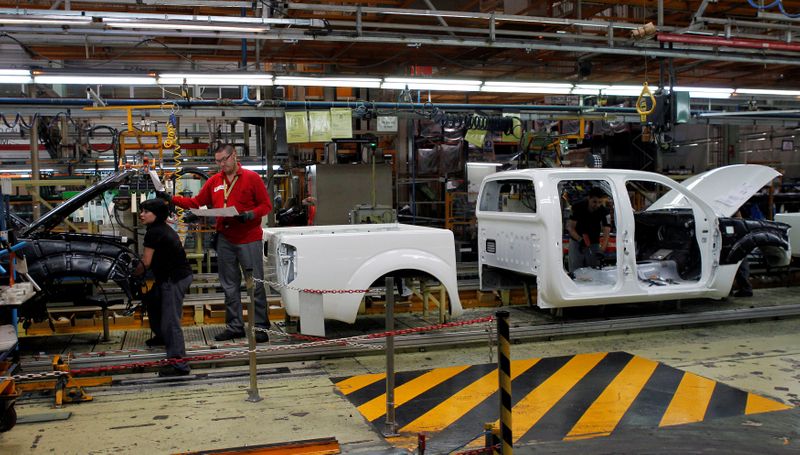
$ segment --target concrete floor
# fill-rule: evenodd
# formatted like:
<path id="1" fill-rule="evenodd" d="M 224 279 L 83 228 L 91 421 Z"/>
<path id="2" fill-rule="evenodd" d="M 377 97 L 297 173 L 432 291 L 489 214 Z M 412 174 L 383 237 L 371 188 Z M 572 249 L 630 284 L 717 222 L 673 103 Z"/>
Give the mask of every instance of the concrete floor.
<path id="1" fill-rule="evenodd" d="M 46 413 L 72 413 L 69 419 L 43 423 L 20 424 L 0 436 L 0 452 L 12 454 L 77 454 L 172 453 L 335 436 L 346 453 L 405 453 L 392 448 L 335 389 L 329 378 L 384 371 L 385 359 L 381 355 L 261 366 L 260 393 L 265 399 L 258 403 L 246 403 L 247 377 L 238 375 L 224 380 L 176 381 L 169 383 L 131 376 L 109 389 L 94 389 L 95 401 L 53 410 L 49 398 L 29 398 L 16 404 L 19 418 L 29 418 Z M 625 351 L 796 406 L 800 403 L 800 318 L 782 320 L 570 339 L 512 345 L 512 359 L 558 356 L 601 351 Z M 695 442 L 695 450 L 714 453 L 749 453 L 743 449 L 763 448 L 762 453 L 800 453 L 800 413 L 795 410 L 714 421 L 712 425 L 654 430 L 646 434 L 615 434 L 610 437 L 564 443 L 548 443 L 538 449 L 550 453 L 626 453 L 657 452 L 664 447 L 654 443 L 660 437 L 672 437 L 673 444 Z M 480 347 L 398 354 L 395 367 L 400 371 L 459 365 L 486 363 L 497 359 L 488 345 Z M 210 376 L 225 376 L 227 369 L 207 371 Z M 516 453 L 532 452 L 535 447 L 517 447 Z M 681 445 L 681 454 L 694 451 L 690 446 Z M 475 422 L 479 432 L 482 422 Z"/>

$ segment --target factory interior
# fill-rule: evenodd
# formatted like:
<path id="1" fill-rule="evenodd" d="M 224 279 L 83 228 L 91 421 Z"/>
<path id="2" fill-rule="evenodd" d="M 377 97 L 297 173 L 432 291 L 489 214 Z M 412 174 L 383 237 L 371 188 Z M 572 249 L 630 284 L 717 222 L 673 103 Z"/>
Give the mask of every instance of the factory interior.
<path id="1" fill-rule="evenodd" d="M 800 454 L 800 261 L 800 120 L 800 0 L 253 0 L 0 0 L 0 454 L 412 454 L 613 453 Z"/>

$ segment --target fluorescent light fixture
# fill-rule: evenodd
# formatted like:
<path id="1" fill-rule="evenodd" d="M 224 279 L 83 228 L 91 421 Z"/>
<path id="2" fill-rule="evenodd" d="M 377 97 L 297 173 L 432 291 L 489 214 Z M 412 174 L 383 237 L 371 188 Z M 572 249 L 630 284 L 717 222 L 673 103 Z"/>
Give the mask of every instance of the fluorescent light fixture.
<path id="1" fill-rule="evenodd" d="M 576 84 L 571 91 L 572 94 L 579 95 L 600 95 L 601 91 L 609 89 L 611 87 L 608 85 L 592 84 Z"/>
<path id="2" fill-rule="evenodd" d="M 31 74 L 29 70 L 11 69 L 0 69 L 0 84 L 24 84 L 31 83 L 32 79 Z"/>
<path id="3" fill-rule="evenodd" d="M 569 94 L 573 86 L 567 83 L 525 82 L 516 82 L 510 81 L 506 82 L 500 81 L 486 81 L 481 88 L 482 92 L 520 93 L 555 94 Z"/>
<path id="4" fill-rule="evenodd" d="M 268 165 L 242 165 L 242 167 L 249 170 L 258 171 L 263 171 L 267 170 Z M 281 170 L 281 166 L 276 164 L 272 166 L 272 170 L 277 171 L 277 170 Z"/>
<path id="5" fill-rule="evenodd" d="M 675 86 L 673 89 L 677 92 L 689 92 L 690 98 L 717 99 L 728 99 L 733 93 L 734 89 L 730 88 L 704 87 Z"/>
<path id="6" fill-rule="evenodd" d="M 737 88 L 734 93 L 736 95 L 742 94 L 747 95 L 763 95 L 786 96 L 791 96 L 793 97 L 800 96 L 800 91 L 796 90 L 786 90 L 764 89 L 759 89 Z"/>
<path id="7" fill-rule="evenodd" d="M 90 85 L 112 85 L 135 86 L 147 86 L 156 85 L 156 79 L 151 76 L 99 76 L 88 74 L 81 75 L 71 74 L 35 74 L 33 78 L 34 82 L 40 84 Z"/>
<path id="8" fill-rule="evenodd" d="M 58 16 L 58 15 L 34 17 L 29 16 L 17 15 L 20 17 L 12 17 L 6 16 L 0 17 L 0 25 L 54 25 L 58 26 L 69 25 L 84 25 L 92 22 L 94 18 L 87 16 Z"/>
<path id="9" fill-rule="evenodd" d="M 148 22 L 120 21 L 116 19 L 112 20 L 104 20 L 103 23 L 112 28 L 150 29 L 189 30 L 202 31 L 225 32 L 260 33 L 267 31 L 268 27 L 241 26 L 221 25 L 208 24 L 206 25 L 175 22 Z"/>
<path id="10" fill-rule="evenodd" d="M 413 78 L 385 78 L 381 86 L 382 89 L 397 89 L 401 90 L 405 89 L 443 91 L 479 91 L 482 83 L 480 80 L 437 79 Z"/>
<path id="11" fill-rule="evenodd" d="M 377 78 L 359 77 L 305 77 L 283 76 L 277 76 L 275 79 L 275 85 L 317 86 L 322 87 L 347 87 L 370 88 L 379 88 L 381 85 L 381 79 Z"/>
<path id="12" fill-rule="evenodd" d="M 273 78 L 272 74 L 264 73 L 165 73 L 158 75 L 157 80 L 159 85 L 170 85 L 179 86 L 185 83 L 189 85 L 232 86 L 273 86 Z"/>

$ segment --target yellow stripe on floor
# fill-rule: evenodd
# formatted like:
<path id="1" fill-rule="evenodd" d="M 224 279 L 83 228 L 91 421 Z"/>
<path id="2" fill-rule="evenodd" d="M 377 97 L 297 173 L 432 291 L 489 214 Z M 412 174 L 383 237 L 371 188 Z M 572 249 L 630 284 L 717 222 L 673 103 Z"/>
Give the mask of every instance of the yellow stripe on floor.
<path id="1" fill-rule="evenodd" d="M 750 393 L 748 393 L 745 409 L 745 415 L 791 409 L 791 406 L 786 405 L 775 400 L 770 399 Z"/>
<path id="2" fill-rule="evenodd" d="M 715 381 L 696 375 L 692 373 L 686 372 L 683 377 L 667 409 L 660 422 L 659 427 L 690 423 L 702 421 L 712 396 L 716 383 Z"/>
<path id="3" fill-rule="evenodd" d="M 577 354 L 555 373 L 517 403 L 512 410 L 512 433 L 515 443 L 536 424 L 561 398 L 605 357 L 608 353 L 594 353 L 590 354 Z M 499 426 L 499 420 L 495 423 Z"/>
<path id="4" fill-rule="evenodd" d="M 395 392 L 395 406 L 398 407 L 428 390 L 469 368 L 469 364 L 465 366 L 460 366 L 434 369 L 400 386 L 396 387 Z M 358 407 L 359 411 L 369 422 L 385 414 L 386 410 L 386 395 L 384 393 Z"/>
<path id="5" fill-rule="evenodd" d="M 376 382 L 385 379 L 386 375 L 385 373 L 378 373 L 374 374 L 370 374 L 355 376 L 345 379 L 335 384 L 338 389 L 345 395 L 352 393 Z"/>
<path id="6" fill-rule="evenodd" d="M 439 404 L 399 430 L 403 433 L 408 432 L 434 432 L 443 430 L 493 394 L 498 391 L 498 374 L 496 369 L 462 389 Z M 540 359 L 532 359 L 511 361 L 511 379 L 513 380 L 536 364 Z"/>
<path id="7" fill-rule="evenodd" d="M 639 357 L 633 357 L 625 367 L 611 382 L 600 395 L 584 413 L 564 439 L 567 440 L 610 435 L 646 384 L 659 364 L 657 362 Z"/>

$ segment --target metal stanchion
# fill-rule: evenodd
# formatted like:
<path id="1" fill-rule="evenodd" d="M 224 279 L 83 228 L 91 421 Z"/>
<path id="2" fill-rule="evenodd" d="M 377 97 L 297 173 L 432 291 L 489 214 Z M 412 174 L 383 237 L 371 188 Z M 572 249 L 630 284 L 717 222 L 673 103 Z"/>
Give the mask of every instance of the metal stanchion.
<path id="1" fill-rule="evenodd" d="M 394 342 L 393 335 L 386 336 L 386 418 L 383 436 L 392 436 L 397 435 L 397 424 L 395 416 L 394 390 L 395 386 L 394 363 Z M 386 306 L 385 310 L 386 320 L 386 331 L 394 330 L 394 277 L 387 277 L 385 280 L 385 290 Z"/>
<path id="2" fill-rule="evenodd" d="M 498 373 L 500 397 L 500 417 L 501 453 L 504 455 L 511 455 L 513 451 L 512 424 L 512 403 L 511 386 L 509 326 L 508 321 L 509 315 L 509 311 L 496 311 L 498 339 Z"/>
<path id="3" fill-rule="evenodd" d="M 260 402 L 262 399 L 259 395 L 257 380 L 257 371 L 256 346 L 254 328 L 255 311 L 254 292 L 254 284 L 252 270 L 249 268 L 245 270 L 245 281 L 248 294 L 248 316 L 247 335 L 249 355 L 249 369 L 250 387 L 248 390 L 248 397 L 245 401 L 254 402 Z"/>

